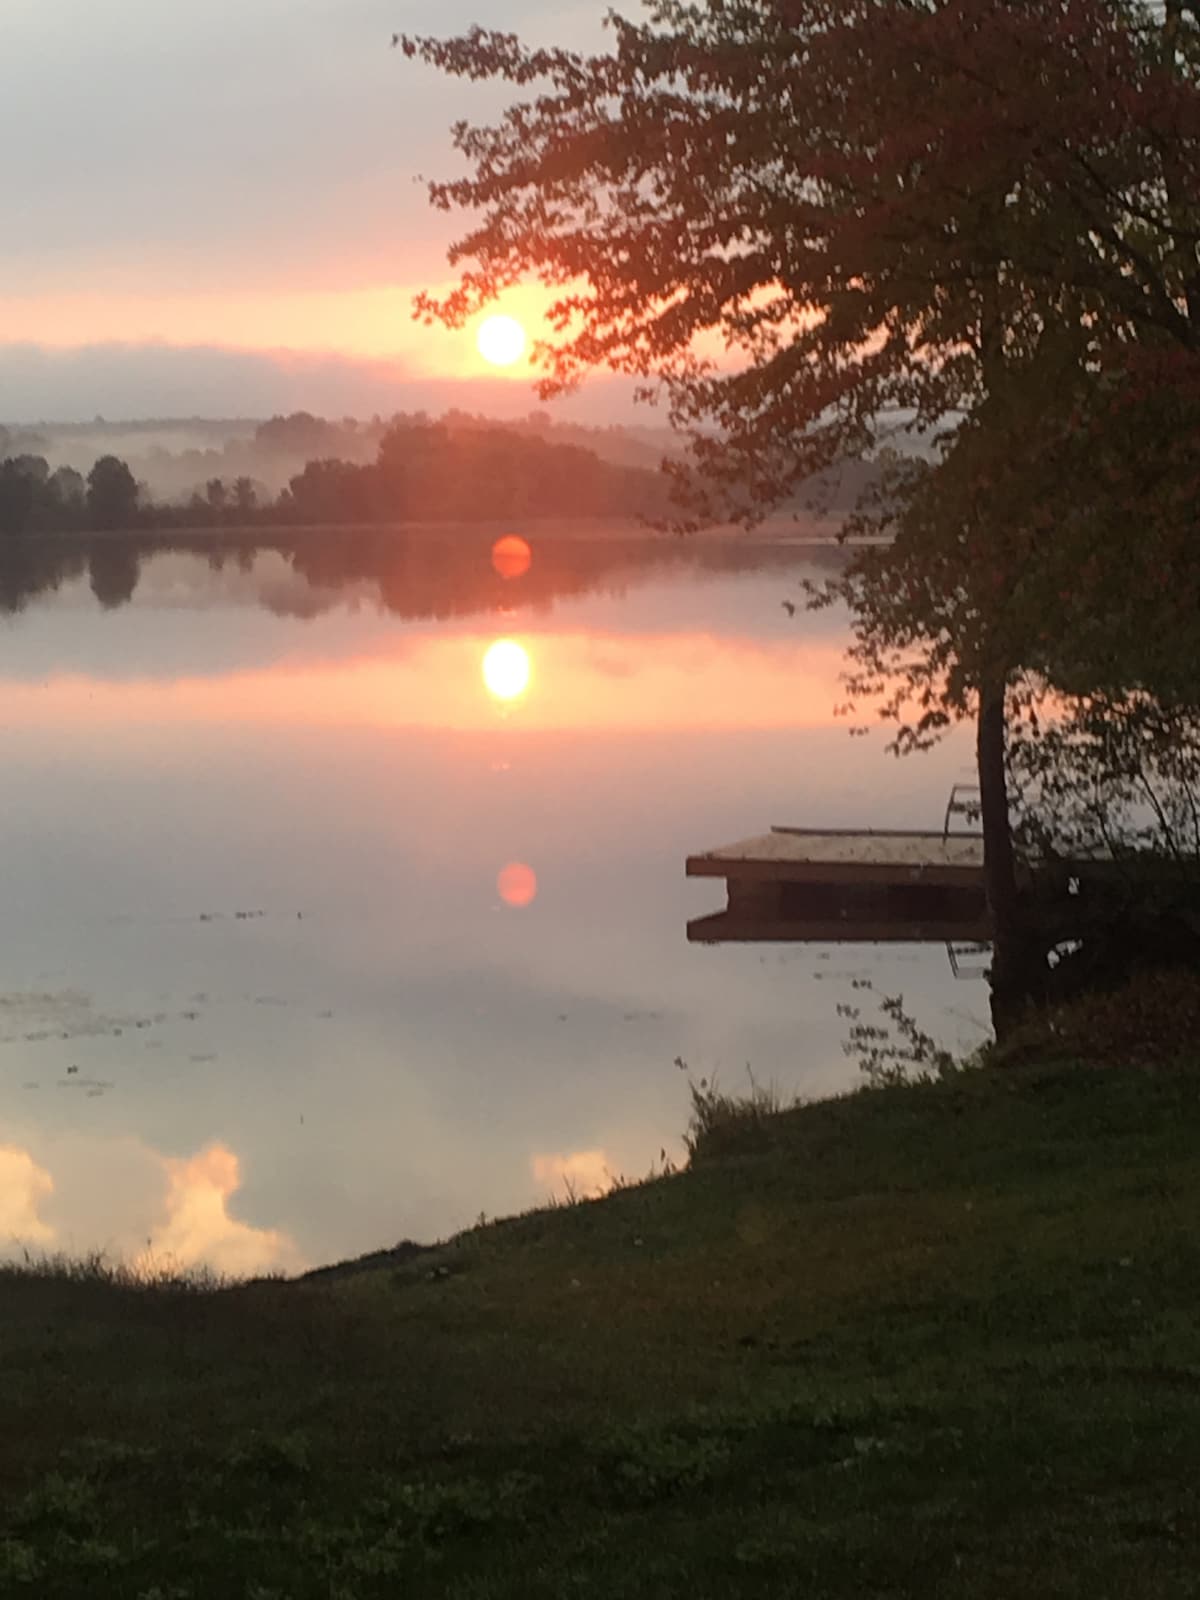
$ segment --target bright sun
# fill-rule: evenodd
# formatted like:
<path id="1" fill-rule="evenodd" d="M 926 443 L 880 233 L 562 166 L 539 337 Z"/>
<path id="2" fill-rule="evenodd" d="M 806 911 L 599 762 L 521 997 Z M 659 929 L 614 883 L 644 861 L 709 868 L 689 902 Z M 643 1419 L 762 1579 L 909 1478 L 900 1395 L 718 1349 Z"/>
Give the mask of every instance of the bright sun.
<path id="1" fill-rule="evenodd" d="M 530 682 L 531 668 L 527 651 L 513 639 L 503 639 L 493 643 L 486 653 L 483 663 L 483 678 L 488 691 L 497 699 L 504 701 L 514 700 L 524 692 Z"/>
<path id="2" fill-rule="evenodd" d="M 479 326 L 476 337 L 477 347 L 481 356 L 492 365 L 503 367 L 514 364 L 526 350 L 526 334 L 520 323 L 510 316 L 495 315 L 488 318 Z"/>

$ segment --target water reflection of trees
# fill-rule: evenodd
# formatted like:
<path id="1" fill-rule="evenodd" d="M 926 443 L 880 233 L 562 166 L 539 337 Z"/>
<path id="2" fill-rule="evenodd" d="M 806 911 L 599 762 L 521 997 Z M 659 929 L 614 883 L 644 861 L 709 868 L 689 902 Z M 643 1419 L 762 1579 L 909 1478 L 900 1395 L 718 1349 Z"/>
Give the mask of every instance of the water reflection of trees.
<path id="1" fill-rule="evenodd" d="M 781 575 L 796 564 L 796 549 L 742 538 L 720 541 L 627 537 L 534 539 L 535 558 L 528 573 L 506 580 L 491 565 L 493 533 L 470 529 L 434 535 L 375 529 L 348 533 L 296 530 L 262 541 L 223 540 L 209 536 L 95 535 L 17 538 L 0 541 L 0 612 L 17 613 L 32 601 L 86 575 L 98 603 L 110 610 L 132 601 L 146 566 L 156 557 L 184 554 L 195 557 L 194 585 L 198 601 L 227 568 L 251 577 L 259 555 L 282 555 L 301 584 L 282 594 L 277 585 L 264 586 L 257 599 L 265 609 L 309 619 L 365 595 L 386 612 L 410 620 L 444 620 L 508 608 L 542 612 L 558 601 L 590 594 L 620 594 L 632 585 L 673 571 L 716 575 L 748 571 L 778 571 Z M 841 560 L 836 549 L 806 549 L 805 563 Z"/>
<path id="2" fill-rule="evenodd" d="M 0 541 L 0 612 L 12 614 L 24 610 L 31 599 L 58 590 L 63 583 L 81 576 L 87 567 L 87 549 L 76 544 L 69 548 L 59 543 L 50 544 L 38 539 L 11 538 Z"/>
<path id="3" fill-rule="evenodd" d="M 141 552 L 132 542 L 122 539 L 94 540 L 88 552 L 90 587 L 100 605 L 105 609 L 114 609 L 128 603 L 136 592 L 141 570 Z"/>

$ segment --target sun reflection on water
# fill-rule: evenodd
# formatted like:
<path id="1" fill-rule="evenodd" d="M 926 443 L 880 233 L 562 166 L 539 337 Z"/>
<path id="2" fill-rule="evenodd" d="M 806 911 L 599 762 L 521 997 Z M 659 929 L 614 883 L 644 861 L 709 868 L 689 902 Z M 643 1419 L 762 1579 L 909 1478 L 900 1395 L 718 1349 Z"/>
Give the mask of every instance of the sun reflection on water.
<path id="1" fill-rule="evenodd" d="M 531 677 L 531 664 L 528 651 L 513 639 L 501 639 L 491 645 L 484 656 L 482 668 L 484 682 L 490 694 L 499 701 L 510 702 L 519 698 L 528 688 Z"/>
<path id="2" fill-rule="evenodd" d="M 526 908 L 536 899 L 538 888 L 537 876 L 532 868 L 522 862 L 513 862 L 504 867 L 498 876 L 497 887 L 501 899 L 506 905 L 518 909 Z"/>
<path id="3" fill-rule="evenodd" d="M 491 555 L 492 565 L 497 574 L 508 581 L 522 577 L 530 570 L 532 563 L 532 549 L 524 538 L 514 534 L 503 536 L 494 543 Z"/>

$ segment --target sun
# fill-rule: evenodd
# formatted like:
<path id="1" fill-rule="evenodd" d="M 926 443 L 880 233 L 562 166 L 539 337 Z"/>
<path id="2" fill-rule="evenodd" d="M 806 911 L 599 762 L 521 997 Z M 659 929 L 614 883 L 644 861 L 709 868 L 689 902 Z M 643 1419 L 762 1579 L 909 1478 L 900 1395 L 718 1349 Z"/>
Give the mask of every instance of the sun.
<path id="1" fill-rule="evenodd" d="M 479 353 L 492 366 L 505 367 L 514 364 L 525 352 L 527 341 L 524 328 L 514 318 L 504 315 L 492 315 L 482 322 L 477 331 L 476 340 Z"/>
<path id="2" fill-rule="evenodd" d="M 531 675 L 531 666 L 527 651 L 513 639 L 502 639 L 492 644 L 484 656 L 483 665 L 483 680 L 490 694 L 498 700 L 511 701 L 519 697 L 528 686 Z"/>

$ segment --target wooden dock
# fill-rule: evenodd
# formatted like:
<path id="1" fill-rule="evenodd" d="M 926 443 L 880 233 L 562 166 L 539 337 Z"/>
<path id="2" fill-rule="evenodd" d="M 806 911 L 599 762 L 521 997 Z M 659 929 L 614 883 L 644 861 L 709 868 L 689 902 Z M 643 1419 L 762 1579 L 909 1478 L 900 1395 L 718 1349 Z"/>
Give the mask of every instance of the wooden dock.
<path id="1" fill-rule="evenodd" d="M 984 888 L 983 840 L 975 833 L 775 828 L 769 833 L 687 858 L 687 876 L 725 879 L 727 886 L 727 909 L 689 922 L 687 931 L 690 942 L 762 941 L 983 942 L 991 937 Z"/>

